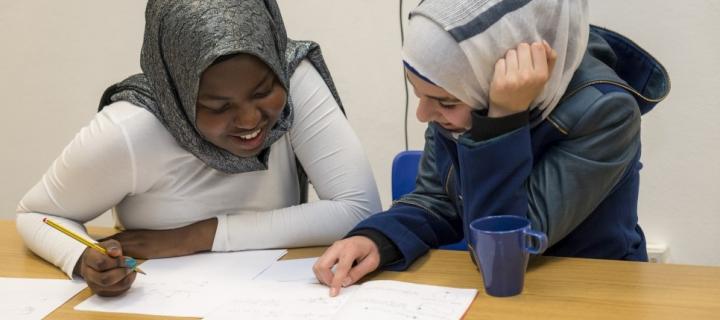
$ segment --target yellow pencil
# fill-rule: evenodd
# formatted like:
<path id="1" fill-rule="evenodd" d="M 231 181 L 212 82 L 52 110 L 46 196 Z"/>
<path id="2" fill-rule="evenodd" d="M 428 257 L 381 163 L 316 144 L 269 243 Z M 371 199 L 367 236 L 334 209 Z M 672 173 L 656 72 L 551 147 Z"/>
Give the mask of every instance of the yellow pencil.
<path id="1" fill-rule="evenodd" d="M 108 255 L 108 253 L 106 249 L 96 243 L 92 242 L 77 234 L 71 231 L 47 218 L 43 218 L 43 222 L 57 230 L 61 232 L 82 243 L 88 247 L 96 250 L 103 254 Z M 132 266 L 132 269 L 137 272 L 145 275 L 146 273 L 136 266 Z"/>

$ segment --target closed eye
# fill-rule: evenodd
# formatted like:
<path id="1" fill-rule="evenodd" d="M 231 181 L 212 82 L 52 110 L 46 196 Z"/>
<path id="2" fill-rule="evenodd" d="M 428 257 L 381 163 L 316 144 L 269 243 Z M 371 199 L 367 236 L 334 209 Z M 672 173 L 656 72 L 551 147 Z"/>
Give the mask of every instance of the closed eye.
<path id="1" fill-rule="evenodd" d="M 459 101 L 443 101 L 441 100 L 437 102 L 439 103 L 439 104 L 442 108 L 451 109 L 462 103 Z"/>
<path id="2" fill-rule="evenodd" d="M 253 93 L 252 98 L 255 99 L 261 99 L 266 97 L 270 95 L 273 91 L 275 87 L 276 82 L 276 78 L 273 73 L 268 71 L 265 77 L 259 86 L 255 89 L 255 93 Z"/>
<path id="3" fill-rule="evenodd" d="M 215 114 L 220 114 L 226 111 L 230 108 L 230 103 L 225 103 L 221 105 L 215 106 L 209 106 L 199 103 L 198 104 L 199 106 Z"/>
<path id="4" fill-rule="evenodd" d="M 261 99 L 266 97 L 270 95 L 272 92 L 274 88 L 274 81 L 273 81 L 268 88 L 262 90 L 253 94 L 252 98 L 255 99 Z"/>

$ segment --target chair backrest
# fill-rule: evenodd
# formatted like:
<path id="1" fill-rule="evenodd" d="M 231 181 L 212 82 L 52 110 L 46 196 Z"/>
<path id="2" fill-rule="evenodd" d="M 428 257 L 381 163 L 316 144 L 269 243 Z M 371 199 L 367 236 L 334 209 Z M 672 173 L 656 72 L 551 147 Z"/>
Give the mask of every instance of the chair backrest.
<path id="1" fill-rule="evenodd" d="M 391 184 L 392 188 L 392 197 L 393 201 L 398 199 L 404 195 L 413 191 L 415 187 L 416 178 L 418 173 L 420 160 L 422 156 L 422 151 L 412 150 L 408 151 L 402 151 L 396 155 L 393 161 L 392 166 Z M 439 247 L 439 249 L 454 250 L 467 250 L 467 245 L 464 239 L 460 241 L 460 242 Z"/>
<path id="2" fill-rule="evenodd" d="M 419 163 L 422 155 L 422 151 L 414 150 L 402 151 L 395 156 L 392 165 L 391 183 L 392 189 L 392 199 L 397 200 L 402 196 L 413 191 L 415 186 L 416 178 L 418 173 Z"/>

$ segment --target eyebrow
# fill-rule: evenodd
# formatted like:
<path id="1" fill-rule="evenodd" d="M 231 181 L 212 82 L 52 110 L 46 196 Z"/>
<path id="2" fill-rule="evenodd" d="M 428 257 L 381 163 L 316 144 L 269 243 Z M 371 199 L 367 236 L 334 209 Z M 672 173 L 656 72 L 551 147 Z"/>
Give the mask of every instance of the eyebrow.
<path id="1" fill-rule="evenodd" d="M 462 102 L 459 99 L 451 97 L 443 97 L 433 96 L 425 94 L 424 96 L 425 96 L 431 99 L 436 100 L 440 102 L 451 103 L 458 103 Z M 405 75 L 406 80 L 413 88 L 416 91 L 415 85 L 409 79 L 406 72 Z"/>
<path id="2" fill-rule="evenodd" d="M 438 97 L 434 96 L 426 95 L 428 98 L 436 100 L 440 102 L 453 103 L 457 103 L 461 102 L 460 100 L 456 98 L 446 97 Z"/>
<path id="3" fill-rule="evenodd" d="M 225 96 L 220 96 L 212 94 L 205 94 L 198 96 L 197 100 L 198 99 L 207 100 L 213 100 L 224 101 L 229 100 L 229 98 Z M 268 70 L 259 83 L 252 89 L 252 93 L 258 90 L 263 84 L 267 82 L 268 78 L 272 77 L 273 76 L 273 72 L 269 70 Z"/>
<path id="4" fill-rule="evenodd" d="M 200 96 L 199 95 L 198 100 L 202 99 L 203 100 L 212 100 L 225 101 L 230 99 L 227 97 L 222 96 L 218 96 L 211 94 L 204 94 Z"/>
<path id="5" fill-rule="evenodd" d="M 266 74 L 264 76 L 260 82 L 255 86 L 252 91 L 254 92 L 258 90 L 263 84 L 267 82 L 268 78 L 270 78 L 274 76 L 273 72 L 271 70 L 267 70 Z"/>

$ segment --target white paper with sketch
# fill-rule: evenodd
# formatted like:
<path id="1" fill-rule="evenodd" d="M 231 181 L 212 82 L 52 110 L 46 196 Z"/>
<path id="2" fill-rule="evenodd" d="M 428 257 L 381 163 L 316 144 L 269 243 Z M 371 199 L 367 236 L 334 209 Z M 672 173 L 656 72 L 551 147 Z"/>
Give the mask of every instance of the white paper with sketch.
<path id="1" fill-rule="evenodd" d="M 460 319 L 469 307 L 477 293 L 477 289 L 462 289 L 385 280 L 376 280 L 343 289 L 338 297 L 331 298 L 327 287 L 318 284 L 257 282 L 236 293 L 232 299 L 206 316 L 204 320 L 248 319 L 360 319 L 364 320 L 375 319 L 418 319 L 423 320 Z"/>
<path id="2" fill-rule="evenodd" d="M 225 302 L 228 297 L 228 292 L 252 279 L 285 254 L 286 250 L 253 251 L 218 253 L 206 253 L 182 257 L 148 260 L 140 266 L 148 275 L 138 275 L 130 290 L 119 297 L 105 298 L 94 295 L 76 306 L 75 310 L 109 312 L 134 313 L 170 316 L 193 316 L 200 317 Z"/>
<path id="3" fill-rule="evenodd" d="M 317 257 L 309 258 L 285 260 L 276 261 L 266 270 L 257 276 L 254 280 L 265 281 L 290 282 L 315 283 L 319 283 L 312 269 L 313 265 L 317 261 Z"/>
<path id="4" fill-rule="evenodd" d="M 29 319 L 42 319 L 54 310 L 70 299 L 83 289 L 87 287 L 84 281 L 72 280 L 48 279 L 6 278 L 0 278 L 0 312 L 0 317 L 4 319 L 16 319 L 20 320 Z"/>
<path id="5" fill-rule="evenodd" d="M 337 314 L 337 319 L 356 319 L 360 320 L 375 319 L 410 319 L 425 320 L 460 319 L 470 306 L 477 293 L 477 289 L 466 289 L 417 284 L 397 281 L 379 280 L 366 282 L 354 293 L 343 307 Z"/>
<path id="6" fill-rule="evenodd" d="M 334 315 L 340 309 L 351 294 L 358 286 L 343 289 L 343 294 L 335 298 L 329 297 L 329 289 L 325 285 L 294 282 L 253 281 L 239 290 L 231 294 L 231 299 L 214 311 L 209 313 L 204 319 L 208 320 L 239 319 L 251 319 L 255 320 L 268 319 L 280 320 L 303 319 L 334 319 Z"/>

